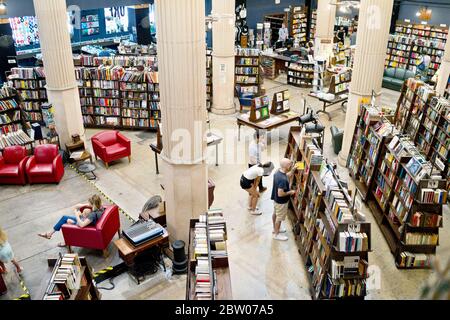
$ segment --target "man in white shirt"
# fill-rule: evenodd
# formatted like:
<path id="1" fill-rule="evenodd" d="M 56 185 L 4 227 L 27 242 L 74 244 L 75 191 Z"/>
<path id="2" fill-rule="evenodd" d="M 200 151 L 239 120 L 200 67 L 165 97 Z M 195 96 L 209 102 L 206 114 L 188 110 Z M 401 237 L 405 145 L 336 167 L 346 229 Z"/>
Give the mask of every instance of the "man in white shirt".
<path id="1" fill-rule="evenodd" d="M 261 153 L 264 151 L 266 146 L 263 137 L 261 136 L 259 131 L 256 131 L 254 135 L 254 140 L 250 143 L 249 148 L 249 162 L 248 167 L 250 168 L 255 165 L 263 163 L 261 161 Z M 259 182 L 259 192 L 263 192 L 267 190 L 268 189 L 264 187 L 262 181 L 262 177 Z"/>
<path id="2" fill-rule="evenodd" d="M 289 35 L 288 29 L 286 28 L 285 23 L 282 23 L 282 27 L 279 30 L 279 37 L 278 41 L 284 42 L 288 39 Z"/>

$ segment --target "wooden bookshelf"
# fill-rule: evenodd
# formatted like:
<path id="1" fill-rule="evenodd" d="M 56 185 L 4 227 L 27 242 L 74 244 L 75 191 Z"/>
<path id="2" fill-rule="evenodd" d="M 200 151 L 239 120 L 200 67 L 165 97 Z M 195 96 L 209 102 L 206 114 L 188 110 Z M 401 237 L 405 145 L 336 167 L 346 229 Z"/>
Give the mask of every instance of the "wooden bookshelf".
<path id="1" fill-rule="evenodd" d="M 301 127 L 291 127 L 285 156 L 296 163 L 296 170 L 293 175 L 290 182 L 291 189 L 296 190 L 295 195 L 289 201 L 294 213 L 289 216 L 298 230 L 296 242 L 306 268 L 310 285 L 310 292 L 313 299 L 364 299 L 366 292 L 366 285 L 368 262 L 368 253 L 371 247 L 370 238 L 370 223 L 362 221 L 352 208 L 352 201 L 348 192 L 341 184 L 336 173 L 330 164 L 324 159 L 320 150 L 311 137 L 302 134 Z M 359 246 L 352 247 L 348 246 L 350 237 L 349 231 Z"/>
<path id="2" fill-rule="evenodd" d="M 221 210 L 213 209 L 205 213 L 200 215 L 199 219 L 190 219 L 190 225 L 188 255 L 188 270 L 186 286 L 186 300 L 228 300 L 232 299 L 231 281 L 226 244 L 227 238 L 226 225 Z M 201 268 L 199 266 L 199 261 L 203 261 L 205 266 Z M 204 250 L 201 252 L 202 243 L 204 243 Z"/>
<path id="3" fill-rule="evenodd" d="M 311 13 L 310 23 L 309 38 L 310 40 L 315 39 L 315 35 L 317 20 L 317 11 L 315 8 Z"/>
<path id="4" fill-rule="evenodd" d="M 212 54 L 212 50 L 207 50 L 206 61 L 206 89 L 207 99 L 206 103 L 207 109 L 209 112 L 212 106 L 213 92 L 213 67 L 212 58 L 213 60 Z"/>
<path id="5" fill-rule="evenodd" d="M 298 6 L 292 8 L 291 13 L 291 30 L 290 35 L 302 45 L 306 44 L 308 35 L 307 24 L 308 19 L 307 12 L 307 6 Z"/>
<path id="6" fill-rule="evenodd" d="M 88 264 L 86 258 L 82 257 L 78 257 L 78 254 L 62 254 L 56 259 L 48 259 L 49 267 L 53 267 L 53 271 L 43 297 L 43 300 L 101 300 L 101 295 L 96 286 L 91 268 Z M 67 259 L 75 261 L 71 263 L 66 262 Z"/>
<path id="7" fill-rule="evenodd" d="M 290 62 L 289 65 L 287 75 L 287 83 L 294 86 L 298 87 L 307 88 L 312 87 L 314 78 L 314 62 L 310 62 L 305 60 L 306 61 Z"/>
<path id="8" fill-rule="evenodd" d="M 261 84 L 262 80 L 260 70 L 260 59 L 259 50 L 255 49 L 243 48 L 237 48 L 235 54 L 235 86 L 240 88 L 241 92 L 252 93 L 258 96 L 261 91 Z"/>
<path id="9" fill-rule="evenodd" d="M 347 164 L 351 177 L 353 178 L 358 191 L 364 202 L 368 198 L 370 191 L 377 182 L 374 178 L 376 166 L 383 145 L 392 138 L 392 134 L 394 130 L 394 126 L 389 122 L 382 119 L 377 108 L 367 105 L 361 105 L 357 120 L 357 125 L 354 132 L 351 151 L 348 157 Z"/>
<path id="10" fill-rule="evenodd" d="M 28 122 L 33 123 L 35 122 L 43 124 L 43 118 L 41 106 L 48 101 L 47 98 L 47 92 L 45 86 L 46 84 L 44 70 L 42 67 L 36 67 L 34 68 L 12 68 L 10 78 L 13 84 L 13 87 L 17 90 L 18 94 L 17 96 L 20 103 L 21 108 L 24 112 L 24 119 Z"/>

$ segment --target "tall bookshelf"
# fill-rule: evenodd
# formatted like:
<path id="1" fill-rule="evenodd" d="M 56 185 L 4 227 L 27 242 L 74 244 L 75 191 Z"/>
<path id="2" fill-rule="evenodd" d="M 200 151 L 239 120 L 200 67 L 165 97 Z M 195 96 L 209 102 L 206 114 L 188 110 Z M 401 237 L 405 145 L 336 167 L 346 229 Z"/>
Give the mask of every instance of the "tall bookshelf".
<path id="1" fill-rule="evenodd" d="M 260 69 L 260 59 L 259 50 L 255 49 L 243 48 L 237 48 L 235 54 L 235 85 L 239 87 L 241 92 L 249 93 L 253 93 L 257 95 L 260 93 L 261 80 Z"/>
<path id="2" fill-rule="evenodd" d="M 315 35 L 317 20 L 317 11 L 315 8 L 313 11 L 312 9 L 311 16 L 310 26 L 309 35 L 309 39 L 311 40 L 315 39 Z"/>
<path id="3" fill-rule="evenodd" d="M 304 60 L 306 61 L 290 62 L 289 64 L 287 76 L 287 83 L 294 86 L 307 88 L 312 87 L 314 78 L 315 63 Z"/>
<path id="4" fill-rule="evenodd" d="M 213 86 L 212 78 L 213 79 L 212 75 L 213 69 L 212 58 L 213 60 L 212 54 L 212 50 L 207 50 L 206 61 L 206 91 L 207 99 L 206 104 L 208 112 L 210 110 L 212 106 Z"/>
<path id="5" fill-rule="evenodd" d="M 361 105 L 351 151 L 348 158 L 347 165 L 363 200 L 367 202 L 394 256 L 395 263 L 398 268 L 419 268 L 428 267 L 438 244 L 438 230 L 441 225 L 442 217 L 442 206 L 447 197 L 446 182 L 441 171 L 434 167 L 432 163 L 427 161 L 425 157 L 410 138 L 401 134 L 394 125 L 384 118 L 381 110 L 371 105 Z M 387 134 L 382 138 L 380 128 Z M 373 142 L 377 143 L 374 149 Z"/>
<path id="6" fill-rule="evenodd" d="M 313 299 L 363 299 L 367 293 L 366 285 L 368 262 L 368 253 L 371 247 L 370 234 L 370 223 L 362 221 L 362 216 L 352 208 L 352 201 L 348 192 L 341 183 L 333 167 L 324 159 L 320 150 L 312 138 L 302 133 L 301 127 L 291 127 L 285 156 L 295 162 L 297 168 L 290 182 L 291 188 L 297 191 L 290 201 L 293 211 L 290 217 L 295 225 L 299 227 L 299 233 L 296 241 L 305 266 L 310 284 L 310 292 Z"/>
<path id="7" fill-rule="evenodd" d="M 232 299 L 231 280 L 228 260 L 227 243 L 226 245 L 227 237 L 226 224 L 221 209 L 212 209 L 207 212 L 200 215 L 198 219 L 191 219 L 190 224 L 188 254 L 188 272 L 186 281 L 186 300 L 228 300 Z"/>
<path id="8" fill-rule="evenodd" d="M 91 268 L 84 257 L 79 257 L 78 254 L 60 254 L 53 267 L 53 271 L 43 297 L 43 300 L 101 300 L 101 295 L 96 286 Z M 53 262 L 49 259 L 49 265 Z"/>
<path id="9" fill-rule="evenodd" d="M 390 35 L 388 46 L 387 56 L 385 66 L 388 67 L 403 68 L 411 71 L 416 72 L 417 66 L 420 56 L 425 54 L 430 56 L 431 59 L 428 72 L 428 77 L 432 78 L 439 68 L 443 58 L 445 49 L 445 45 L 448 35 L 448 28 L 418 24 L 406 24 L 402 22 L 397 22 L 394 35 Z"/>
<path id="10" fill-rule="evenodd" d="M 307 12 L 307 8 L 303 6 L 292 7 L 291 18 L 291 36 L 301 44 L 304 45 L 307 41 L 307 19 L 308 21 Z"/>
<path id="11" fill-rule="evenodd" d="M 144 130 L 157 128 L 157 121 L 161 119 L 159 88 L 157 72 L 149 68 L 138 67 L 136 68 L 124 68 L 121 66 L 110 66 L 102 65 L 98 67 L 82 67 L 76 68 L 76 77 L 78 81 L 81 105 L 84 123 L 85 127 L 101 128 L 134 129 Z"/>
<path id="12" fill-rule="evenodd" d="M 380 154 L 383 145 L 392 138 L 392 134 L 396 131 L 394 126 L 389 122 L 384 120 L 380 117 L 378 109 L 369 105 L 362 105 L 360 109 L 353 137 L 351 150 L 348 157 L 347 164 L 351 177 L 354 179 L 356 187 L 363 200 L 366 201 L 370 193 L 374 185 L 379 183 L 375 178 L 375 172 Z"/>
<path id="13" fill-rule="evenodd" d="M 13 87 L 17 89 L 21 108 L 24 112 L 25 120 L 31 123 L 43 123 L 43 118 L 41 106 L 47 102 L 47 92 L 45 86 L 46 85 L 44 69 L 42 67 L 28 68 L 17 68 L 12 68 L 10 78 L 13 83 Z"/>
<path id="14" fill-rule="evenodd" d="M 6 134 L 11 132 L 15 132 L 22 129 L 23 124 L 22 123 L 21 110 L 20 105 L 17 101 L 17 92 L 13 89 L 9 87 L 4 87 L 0 89 L 0 134 Z"/>

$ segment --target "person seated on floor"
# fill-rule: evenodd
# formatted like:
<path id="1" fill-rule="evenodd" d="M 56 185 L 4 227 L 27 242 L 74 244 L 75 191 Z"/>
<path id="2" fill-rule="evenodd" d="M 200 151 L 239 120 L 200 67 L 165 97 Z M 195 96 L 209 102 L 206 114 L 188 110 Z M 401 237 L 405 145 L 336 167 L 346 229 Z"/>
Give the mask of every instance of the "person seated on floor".
<path id="1" fill-rule="evenodd" d="M 6 264 L 10 262 L 15 266 L 16 270 L 19 275 L 23 270 L 23 268 L 22 268 L 14 257 L 14 254 L 10 245 L 8 241 L 7 240 L 7 236 L 5 232 L 0 228 L 0 274 L 2 273 L 6 273 L 8 272 L 6 266 Z"/>
<path id="2" fill-rule="evenodd" d="M 101 198 L 97 195 L 93 195 L 88 199 L 88 203 L 84 204 L 76 204 L 73 209 L 75 216 L 64 216 L 57 222 L 52 231 L 46 233 L 42 233 L 38 234 L 39 236 L 47 239 L 51 239 L 54 233 L 61 230 L 61 227 L 65 224 L 76 225 L 81 228 L 86 227 L 90 225 L 95 225 L 102 215 L 104 211 Z M 61 247 L 66 246 L 63 242 L 57 245 Z M 85 208 L 81 213 L 80 209 L 83 207 L 88 207 L 90 208 Z"/>

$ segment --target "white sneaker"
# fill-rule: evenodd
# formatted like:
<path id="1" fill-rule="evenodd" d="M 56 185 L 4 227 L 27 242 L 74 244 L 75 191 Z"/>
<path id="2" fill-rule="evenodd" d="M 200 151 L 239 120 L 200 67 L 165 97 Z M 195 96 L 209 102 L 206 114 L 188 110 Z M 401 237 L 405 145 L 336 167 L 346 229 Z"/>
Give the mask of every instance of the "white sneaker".
<path id="1" fill-rule="evenodd" d="M 247 209 L 248 211 L 252 211 L 251 207 L 248 207 Z M 259 207 L 256 207 L 256 210 L 259 210 Z"/>
<path id="2" fill-rule="evenodd" d="M 285 233 L 288 231 L 284 228 L 280 228 L 279 231 L 279 233 Z M 275 233 L 274 229 L 272 232 L 273 233 Z"/>
<path id="3" fill-rule="evenodd" d="M 250 211 L 249 210 L 250 214 L 255 215 L 261 215 L 262 213 L 263 212 L 258 209 L 254 210 L 255 211 L 251 210 Z"/>
<path id="4" fill-rule="evenodd" d="M 288 239 L 288 237 L 284 235 L 279 234 L 275 235 L 274 233 L 273 238 L 274 240 L 283 241 L 287 241 Z"/>

